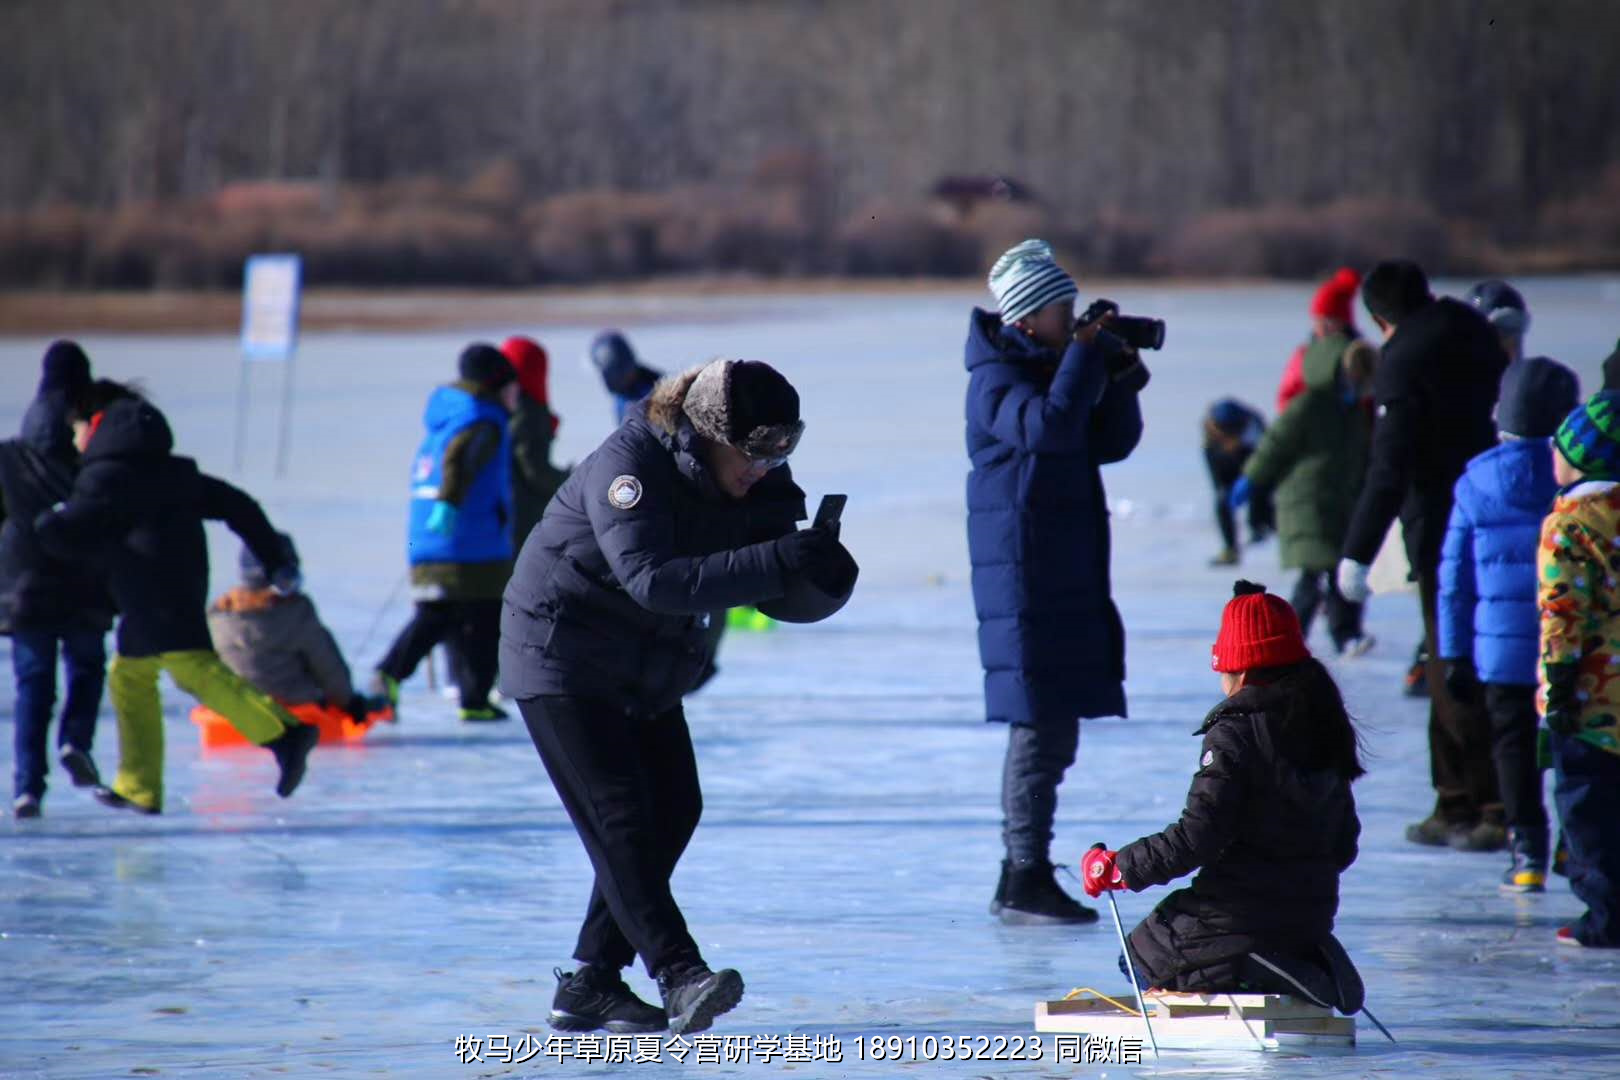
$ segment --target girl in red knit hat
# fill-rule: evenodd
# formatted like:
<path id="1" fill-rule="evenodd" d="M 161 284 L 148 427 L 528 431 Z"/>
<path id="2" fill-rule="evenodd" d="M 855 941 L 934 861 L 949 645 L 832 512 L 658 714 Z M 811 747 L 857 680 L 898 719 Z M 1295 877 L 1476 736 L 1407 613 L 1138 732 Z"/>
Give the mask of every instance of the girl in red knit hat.
<path id="1" fill-rule="evenodd" d="M 1128 937 L 1140 985 L 1189 992 L 1269 992 L 1306 996 L 1349 1013 L 1360 1008 L 1360 980 L 1332 933 L 1338 903 L 1339 875 L 1355 860 L 1360 829 L 1350 784 L 1362 774 L 1358 736 L 1330 673 L 1310 654 L 1291 604 L 1254 583 L 1239 581 L 1225 610 L 1211 660 L 1227 697 L 1211 711 L 1198 732 L 1203 738 L 1199 764 L 1179 821 L 1116 852 L 1098 844 L 1082 859 L 1082 878 L 1088 895 L 1121 889 L 1140 891 L 1199 870 L 1191 884 L 1168 895 Z"/>

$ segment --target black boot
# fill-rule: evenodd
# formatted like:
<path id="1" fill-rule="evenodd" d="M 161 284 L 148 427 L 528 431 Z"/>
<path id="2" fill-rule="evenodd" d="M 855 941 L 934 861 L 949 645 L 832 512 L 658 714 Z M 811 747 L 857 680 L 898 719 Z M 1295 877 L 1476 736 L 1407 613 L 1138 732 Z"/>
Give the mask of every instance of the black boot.
<path id="1" fill-rule="evenodd" d="M 305 774 L 308 756 L 319 740 L 319 730 L 316 726 L 298 723 L 264 746 L 272 751 L 281 770 L 275 792 L 282 798 L 287 798 L 296 790 Z"/>
<path id="2" fill-rule="evenodd" d="M 632 992 L 617 970 L 584 964 L 577 972 L 569 973 L 554 969 L 558 984 L 548 1022 L 553 1029 L 566 1032 L 586 1032 L 602 1029 L 614 1034 L 636 1034 L 663 1031 L 669 1026 L 664 1011 L 641 1000 Z"/>
<path id="3" fill-rule="evenodd" d="M 739 973 L 729 968 L 715 973 L 699 961 L 671 965 L 660 971 L 657 977 L 670 1031 L 679 1034 L 705 1031 L 712 1025 L 714 1018 L 727 1012 L 739 1004 L 744 992 L 744 983 Z"/>
<path id="4" fill-rule="evenodd" d="M 1545 891 L 1548 861 L 1548 832 L 1546 828 L 1538 830 L 1515 827 L 1508 830 L 1508 842 L 1512 863 L 1501 881 L 1500 890 L 1512 893 L 1537 893 Z"/>
<path id="5" fill-rule="evenodd" d="M 998 880 L 993 898 L 989 906 L 989 914 L 998 915 L 1004 907 L 1009 874 L 1009 864 L 1008 860 L 1002 860 Z"/>
<path id="6" fill-rule="evenodd" d="M 1009 866 L 1002 906 L 998 914 L 1002 922 L 1011 925 L 1053 925 L 1090 923 L 1098 920 L 1098 912 L 1081 904 L 1065 893 L 1056 883 L 1053 865 L 1046 861 L 1020 866 Z"/>

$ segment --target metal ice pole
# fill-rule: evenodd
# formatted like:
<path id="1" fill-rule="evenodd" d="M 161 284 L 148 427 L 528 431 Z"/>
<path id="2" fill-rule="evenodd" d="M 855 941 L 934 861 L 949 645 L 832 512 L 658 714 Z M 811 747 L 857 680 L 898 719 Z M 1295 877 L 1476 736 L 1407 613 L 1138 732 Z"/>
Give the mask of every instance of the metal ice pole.
<path id="1" fill-rule="evenodd" d="M 1147 1030 L 1149 1040 L 1155 1055 L 1155 1061 L 1159 1059 L 1160 1054 L 1143 995 L 1134 970 L 1129 948 L 1115 898 L 1111 890 L 1106 892 L 1109 902 L 1129 977 Z"/>

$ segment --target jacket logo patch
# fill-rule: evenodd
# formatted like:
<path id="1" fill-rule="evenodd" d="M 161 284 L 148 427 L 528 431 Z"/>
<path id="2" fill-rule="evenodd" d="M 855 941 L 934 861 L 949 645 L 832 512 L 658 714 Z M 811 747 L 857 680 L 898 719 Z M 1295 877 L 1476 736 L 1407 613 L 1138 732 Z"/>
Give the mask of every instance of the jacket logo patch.
<path id="1" fill-rule="evenodd" d="M 1214 755 L 1212 750 L 1206 750 L 1202 756 L 1201 761 L 1201 767 L 1206 768 L 1210 766 L 1214 760 Z"/>
<path id="2" fill-rule="evenodd" d="M 608 502 L 617 510 L 630 510 L 638 504 L 643 494 L 643 488 L 639 479 L 631 475 L 620 475 L 611 482 L 608 493 Z"/>

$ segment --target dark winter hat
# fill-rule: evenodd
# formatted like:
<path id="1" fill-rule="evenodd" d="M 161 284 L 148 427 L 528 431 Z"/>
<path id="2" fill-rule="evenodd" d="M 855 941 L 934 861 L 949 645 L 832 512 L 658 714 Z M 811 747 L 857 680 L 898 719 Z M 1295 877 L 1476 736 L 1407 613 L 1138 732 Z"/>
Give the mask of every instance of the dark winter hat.
<path id="1" fill-rule="evenodd" d="M 1620 390 L 1620 342 L 1617 342 L 1615 349 L 1602 363 L 1602 369 L 1604 377 L 1603 390 Z"/>
<path id="2" fill-rule="evenodd" d="M 1523 335 L 1531 322 L 1527 306 L 1521 294 L 1506 282 L 1494 279 L 1478 283 L 1469 291 L 1468 300 L 1478 310 L 1500 331 L 1515 335 Z"/>
<path id="3" fill-rule="evenodd" d="M 91 368 L 89 359 L 77 343 L 66 339 L 54 341 L 47 349 L 42 360 L 42 374 L 39 388 L 40 392 L 59 390 L 71 396 L 81 391 L 91 383 Z"/>
<path id="4" fill-rule="evenodd" d="M 627 377 L 638 364 L 636 354 L 622 334 L 616 331 L 603 331 L 593 341 L 590 348 L 590 360 L 607 382 L 616 383 Z"/>
<path id="5" fill-rule="evenodd" d="M 1550 437 L 1580 400 L 1578 377 L 1572 370 L 1546 357 L 1534 357 L 1513 362 L 1506 370 L 1502 378 L 1496 424 L 1502 431 L 1522 438 L 1541 439 Z"/>
<path id="6" fill-rule="evenodd" d="M 461 353 L 458 363 L 459 374 L 462 379 L 475 383 L 487 390 L 498 390 L 515 379 L 516 374 L 511 364 L 503 354 L 493 346 L 479 341 L 468 346 Z"/>
<path id="7" fill-rule="evenodd" d="M 269 586 L 268 571 L 245 543 L 240 550 L 239 565 L 242 582 L 249 589 L 263 589 Z M 277 536 L 280 543 L 283 565 L 297 566 L 299 561 L 295 546 L 289 534 L 277 532 Z"/>
<path id="8" fill-rule="evenodd" d="M 1572 411 L 1554 434 L 1554 444 L 1569 463 L 1591 479 L 1620 480 L 1620 391 L 1605 390 L 1596 394 Z"/>
<path id="9" fill-rule="evenodd" d="M 1220 631 L 1212 652 L 1212 668 L 1218 672 L 1233 674 L 1255 669 L 1285 666 L 1310 658 L 1296 611 L 1285 599 L 1266 592 L 1263 585 L 1241 580 L 1234 585 L 1234 596 L 1224 609 Z"/>
<path id="10" fill-rule="evenodd" d="M 699 436 L 732 446 L 753 458 L 783 458 L 791 454 L 803 432 L 799 396 L 790 383 L 776 370 L 763 362 L 719 359 L 704 366 L 690 384 L 682 409 Z"/>

